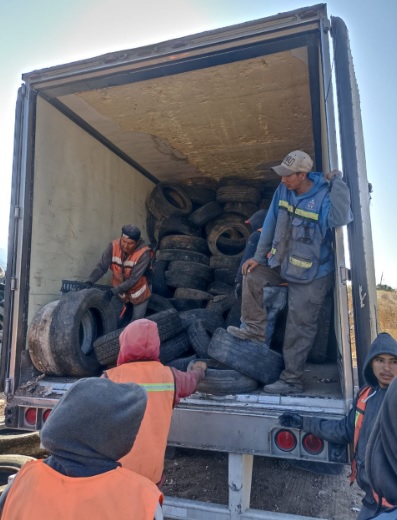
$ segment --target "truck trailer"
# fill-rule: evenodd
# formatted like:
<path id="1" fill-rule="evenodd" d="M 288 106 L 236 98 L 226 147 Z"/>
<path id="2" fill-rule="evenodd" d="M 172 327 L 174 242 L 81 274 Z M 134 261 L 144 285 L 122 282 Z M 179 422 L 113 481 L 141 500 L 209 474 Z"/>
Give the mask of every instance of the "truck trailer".
<path id="1" fill-rule="evenodd" d="M 281 431 L 277 418 L 286 409 L 327 418 L 342 418 L 352 406 L 354 392 L 352 330 L 354 326 L 358 381 L 362 382 L 362 368 L 367 349 L 377 333 L 377 305 L 367 177 L 358 89 L 355 78 L 347 29 L 341 18 L 329 17 L 324 3 L 265 18 L 163 42 L 23 74 L 16 107 L 12 193 L 9 229 L 8 263 L 0 379 L 6 393 L 6 427 L 28 431 L 39 430 L 57 401 L 77 378 L 40 374 L 31 362 L 27 341 L 30 324 L 38 311 L 50 302 L 59 300 L 62 280 L 84 281 L 107 243 L 119 234 L 122 224 L 135 223 L 147 237 L 146 200 L 158 183 L 179 183 L 199 178 L 220 180 L 231 176 L 253 182 L 263 180 L 275 190 L 279 180 L 271 169 L 291 150 L 302 149 L 313 157 L 316 171 L 327 172 L 340 167 L 351 192 L 353 223 L 334 231 L 335 278 L 330 339 L 331 360 L 321 365 L 307 363 L 305 393 L 298 396 L 273 396 L 259 392 L 222 396 L 197 393 L 183 400 L 174 411 L 168 445 L 229 453 L 229 504 L 225 506 L 166 497 L 163 514 L 170 518 L 287 518 L 281 514 L 250 510 L 250 493 L 254 455 L 337 464 L 350 462 L 347 449 L 324 442 L 314 449 L 301 430 Z M 348 291 L 352 298 L 352 312 L 349 316 Z"/>

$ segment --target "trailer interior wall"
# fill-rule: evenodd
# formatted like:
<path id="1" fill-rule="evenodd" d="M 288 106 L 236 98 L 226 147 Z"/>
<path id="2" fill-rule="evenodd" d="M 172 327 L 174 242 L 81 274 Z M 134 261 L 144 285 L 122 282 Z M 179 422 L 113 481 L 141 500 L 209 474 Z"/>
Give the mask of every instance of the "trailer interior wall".
<path id="1" fill-rule="evenodd" d="M 38 98 L 36 118 L 35 168 L 33 204 L 33 219 L 31 243 L 29 310 L 28 324 L 41 306 L 60 297 L 60 283 L 62 279 L 83 280 L 87 277 L 100 258 L 102 252 L 111 239 L 118 236 L 123 224 L 134 223 L 145 232 L 146 209 L 145 202 L 147 195 L 152 191 L 154 184 L 44 100 Z"/>

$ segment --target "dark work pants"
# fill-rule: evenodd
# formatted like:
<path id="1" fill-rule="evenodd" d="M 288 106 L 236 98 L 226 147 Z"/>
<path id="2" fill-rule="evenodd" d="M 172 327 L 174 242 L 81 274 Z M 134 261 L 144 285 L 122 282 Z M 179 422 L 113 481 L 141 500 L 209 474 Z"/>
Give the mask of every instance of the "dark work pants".
<path id="1" fill-rule="evenodd" d="M 315 280 L 308 284 L 300 284 L 288 282 L 288 310 L 285 334 L 283 346 L 283 355 L 285 368 L 279 378 L 293 384 L 301 384 L 302 382 L 304 368 L 307 357 L 312 347 L 317 331 L 319 313 L 325 297 L 332 285 L 333 273 Z M 278 285 L 285 282 L 277 270 L 264 265 L 259 265 L 243 278 L 242 301 L 242 320 L 248 329 L 259 338 L 265 338 L 267 323 L 267 315 L 266 310 L 263 306 L 263 287 Z"/>

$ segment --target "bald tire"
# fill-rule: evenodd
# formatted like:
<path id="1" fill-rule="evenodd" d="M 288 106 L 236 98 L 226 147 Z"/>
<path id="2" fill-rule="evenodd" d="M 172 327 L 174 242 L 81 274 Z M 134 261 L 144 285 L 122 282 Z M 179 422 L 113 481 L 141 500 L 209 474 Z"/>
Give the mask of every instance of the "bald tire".
<path id="1" fill-rule="evenodd" d="M 58 374 L 62 369 L 55 360 L 51 350 L 50 339 L 50 328 L 53 317 L 53 313 L 60 300 L 56 300 L 41 307 L 35 315 L 30 326 L 28 336 L 28 347 L 31 360 L 36 369 L 43 374 L 52 375 Z"/>
<path id="2" fill-rule="evenodd" d="M 283 368 L 283 359 L 282 355 L 266 347 L 250 341 L 236 338 L 223 329 L 219 329 L 215 331 L 208 348 L 208 353 L 210 357 L 234 369 L 243 374 L 256 380 L 265 385 L 275 382 L 279 377 Z"/>
<path id="3" fill-rule="evenodd" d="M 259 387 L 259 382 L 213 359 L 204 359 L 208 367 L 206 371 L 205 378 L 197 385 L 197 391 L 208 394 L 219 395 L 228 395 L 248 393 L 255 391 Z"/>

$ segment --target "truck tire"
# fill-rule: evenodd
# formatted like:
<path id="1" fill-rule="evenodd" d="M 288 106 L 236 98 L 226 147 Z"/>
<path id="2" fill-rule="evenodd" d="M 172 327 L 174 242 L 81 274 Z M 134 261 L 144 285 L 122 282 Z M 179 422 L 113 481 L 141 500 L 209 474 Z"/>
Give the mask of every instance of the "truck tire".
<path id="1" fill-rule="evenodd" d="M 236 185 L 224 185 L 217 189 L 216 196 L 216 200 L 221 203 L 236 202 L 248 202 L 258 204 L 260 200 L 261 196 L 260 190 L 253 187 L 248 186 Z"/>
<path id="2" fill-rule="evenodd" d="M 213 269 L 209 266 L 200 263 L 190 262 L 185 262 L 175 261 L 169 263 L 168 272 L 177 273 L 183 273 L 183 275 L 190 276 L 204 281 L 208 284 L 213 278 Z"/>
<path id="3" fill-rule="evenodd" d="M 61 368 L 61 372 L 55 375 L 84 377 L 97 374 L 100 369 L 100 364 L 96 357 L 93 345 L 97 338 L 106 334 L 116 328 L 116 319 L 112 307 L 103 305 L 103 293 L 97 289 L 84 289 L 84 290 L 64 294 L 54 310 L 50 330 L 50 338 L 51 350 L 57 365 Z"/>
<path id="4" fill-rule="evenodd" d="M 120 348 L 119 337 L 124 328 L 120 328 L 110 332 L 98 338 L 94 343 L 93 348 L 95 352 L 96 357 L 100 365 L 104 366 L 115 365 L 116 363 Z"/>
<path id="5" fill-rule="evenodd" d="M 203 254 L 193 251 L 174 249 L 161 249 L 156 252 L 156 261 L 168 261 L 166 262 L 175 261 L 179 261 L 200 263 L 206 265 L 210 265 L 210 258 Z"/>
<path id="6" fill-rule="evenodd" d="M 224 327 L 224 321 L 222 317 L 216 314 L 212 311 L 205 309 L 196 309 L 194 310 L 184 311 L 179 313 L 183 328 L 187 330 L 191 324 L 200 319 L 204 321 L 205 325 L 215 330 L 220 327 Z"/>
<path id="7" fill-rule="evenodd" d="M 161 239 L 160 244 L 160 250 L 165 249 L 173 249 L 193 251 L 205 255 L 209 255 L 209 251 L 207 243 L 205 239 L 199 237 L 195 237 L 187 235 L 167 235 Z"/>
<path id="8" fill-rule="evenodd" d="M 163 183 L 158 183 L 147 199 L 147 206 L 150 212 L 155 216 L 157 220 L 162 220 L 174 214 L 181 215 L 187 215 L 191 213 L 192 209 L 192 202 L 183 190 L 175 184 Z"/>
<path id="9" fill-rule="evenodd" d="M 214 323 L 208 324 L 204 321 L 199 319 L 194 322 L 188 327 L 187 332 L 190 343 L 193 349 L 199 358 L 209 358 L 208 349 L 212 336 L 215 332 Z"/>
<path id="10" fill-rule="evenodd" d="M 180 187 L 186 194 L 193 203 L 203 205 L 210 203 L 216 199 L 216 193 L 215 189 L 209 188 L 205 186 L 189 185 L 180 185 Z"/>
<path id="11" fill-rule="evenodd" d="M 233 223 L 220 223 L 213 227 L 207 239 L 209 249 L 213 255 L 220 255 L 241 256 L 243 255 L 246 241 L 249 237 L 250 233 L 247 227 L 244 223 L 237 222 Z M 244 240 L 242 241 L 238 241 L 238 246 L 228 248 L 224 241 L 219 242 L 219 238 L 229 230 L 234 230 L 240 233 Z"/>
<path id="12" fill-rule="evenodd" d="M 177 234 L 188 235 L 200 237 L 202 236 L 202 232 L 200 228 L 185 217 L 180 215 L 172 215 L 164 220 L 163 220 L 159 228 L 158 237 L 158 241 L 164 236 L 172 234 L 173 235 Z"/>
<path id="13" fill-rule="evenodd" d="M 55 360 L 51 349 L 50 334 L 50 328 L 54 311 L 60 300 L 55 300 L 41 307 L 34 317 L 29 328 L 28 339 L 28 347 L 31 360 L 36 369 L 40 372 L 47 375 L 55 375 L 60 373 L 62 369 Z"/>
<path id="14" fill-rule="evenodd" d="M 186 372 L 189 364 L 193 361 L 199 360 L 198 359 L 197 355 L 193 354 L 188 356 L 178 358 L 171 361 L 165 364 L 170 367 L 176 368 L 178 370 Z"/>
<path id="15" fill-rule="evenodd" d="M 217 360 L 246 375 L 260 382 L 265 385 L 273 383 L 278 379 L 283 367 L 283 360 L 282 355 L 248 340 L 241 340 L 233 336 L 223 329 L 218 329 L 214 334 L 208 348 L 208 352 L 210 357 Z"/>
<path id="16" fill-rule="evenodd" d="M 165 278 L 167 286 L 174 288 L 190 288 L 200 290 L 206 290 L 208 283 L 206 280 L 201 279 L 189 274 L 181 274 L 177 271 L 165 271 Z"/>
<path id="17" fill-rule="evenodd" d="M 178 313 L 174 308 L 172 308 L 147 317 L 148 320 L 153 321 L 157 323 L 160 341 L 163 342 L 172 338 L 180 334 L 183 330 L 182 323 Z"/>
<path id="18" fill-rule="evenodd" d="M 165 273 L 168 268 L 168 261 L 162 260 L 156 260 L 153 265 L 152 286 L 152 292 L 165 298 L 168 298 L 172 296 L 172 293 L 166 283 L 165 277 Z"/>
<path id="19" fill-rule="evenodd" d="M 206 204 L 196 210 L 189 216 L 189 220 L 197 226 L 203 226 L 209 222 L 223 213 L 223 208 L 218 202 L 214 201 Z"/>
<path id="20" fill-rule="evenodd" d="M 258 381 L 247 376 L 222 364 L 215 360 L 211 359 L 204 359 L 208 367 L 206 371 L 205 378 L 197 385 L 197 391 L 208 394 L 219 395 L 230 395 L 248 393 L 256 390 L 259 385 Z"/>
<path id="21" fill-rule="evenodd" d="M 160 348 L 160 353 L 159 358 L 161 363 L 165 364 L 180 357 L 184 354 L 190 350 L 190 345 L 187 333 L 183 332 L 178 335 L 168 340 L 161 343 Z"/>

